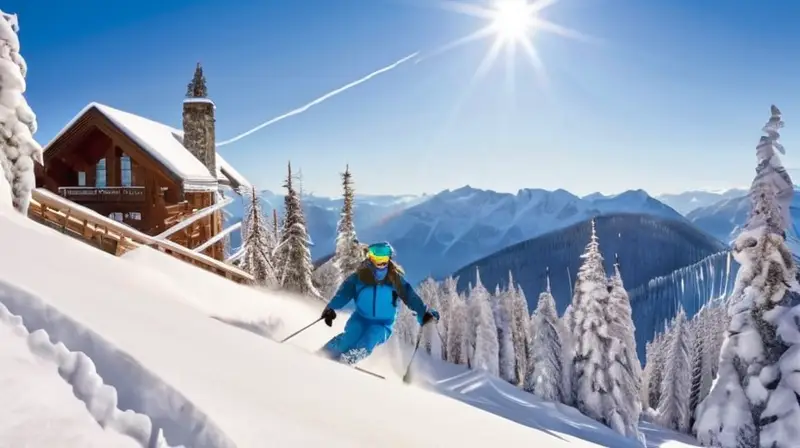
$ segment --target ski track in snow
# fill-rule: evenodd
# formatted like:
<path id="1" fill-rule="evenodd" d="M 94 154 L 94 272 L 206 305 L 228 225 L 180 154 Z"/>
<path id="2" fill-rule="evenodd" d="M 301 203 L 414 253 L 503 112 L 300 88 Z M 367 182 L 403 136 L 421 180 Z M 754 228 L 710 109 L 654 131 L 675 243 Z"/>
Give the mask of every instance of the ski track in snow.
<path id="1" fill-rule="evenodd" d="M 129 448 L 133 447 L 156 448 L 168 448 L 159 430 L 154 431 L 150 419 L 145 415 L 130 411 L 121 411 L 117 406 L 117 394 L 114 388 L 105 384 L 97 373 L 93 362 L 84 353 L 69 351 L 62 343 L 52 344 L 44 329 L 29 333 L 20 317 L 13 314 L 0 302 L 0 338 L 3 342 L 0 352 L 3 367 L 0 371 L 0 395 L 3 405 L 0 411 L 0 448 L 51 446 L 83 448 Z"/>

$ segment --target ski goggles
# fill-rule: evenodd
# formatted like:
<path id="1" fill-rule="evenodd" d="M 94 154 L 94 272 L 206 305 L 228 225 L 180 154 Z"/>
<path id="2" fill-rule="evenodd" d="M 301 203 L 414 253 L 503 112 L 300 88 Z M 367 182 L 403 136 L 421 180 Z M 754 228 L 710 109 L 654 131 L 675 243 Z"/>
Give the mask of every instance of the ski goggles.
<path id="1" fill-rule="evenodd" d="M 368 252 L 367 256 L 370 262 L 377 268 L 381 269 L 387 266 L 393 254 L 392 248 L 387 244 L 383 243 L 375 244 L 368 247 Z"/>

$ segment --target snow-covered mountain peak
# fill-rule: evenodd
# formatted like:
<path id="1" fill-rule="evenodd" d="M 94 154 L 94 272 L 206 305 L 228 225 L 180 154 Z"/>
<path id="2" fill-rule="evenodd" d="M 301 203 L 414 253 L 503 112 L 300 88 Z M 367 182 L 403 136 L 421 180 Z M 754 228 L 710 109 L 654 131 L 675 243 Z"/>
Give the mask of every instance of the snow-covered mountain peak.
<path id="1" fill-rule="evenodd" d="M 483 190 L 467 185 L 454 190 L 445 190 L 433 196 L 429 200 L 408 208 L 372 228 L 358 231 L 367 240 L 390 240 L 404 254 L 402 259 L 412 280 L 419 280 L 427 275 L 447 274 L 469 262 L 518 242 L 571 225 L 599 214 L 624 212 L 639 213 L 680 220 L 684 219 L 679 213 L 649 196 L 644 190 L 636 190 L 609 197 L 601 196 L 594 200 L 583 199 L 563 189 L 551 191 L 535 188 L 521 189 L 515 194 Z"/>

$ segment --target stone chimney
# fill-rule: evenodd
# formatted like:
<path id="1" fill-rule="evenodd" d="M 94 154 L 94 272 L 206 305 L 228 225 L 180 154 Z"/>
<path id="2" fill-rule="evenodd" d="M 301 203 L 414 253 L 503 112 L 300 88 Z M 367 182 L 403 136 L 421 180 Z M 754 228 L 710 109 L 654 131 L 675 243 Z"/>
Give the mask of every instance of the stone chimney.
<path id="1" fill-rule="evenodd" d="M 183 144 L 190 152 L 208 168 L 211 175 L 216 177 L 215 121 L 214 115 L 215 105 L 207 96 L 207 89 L 202 67 L 198 61 L 192 81 L 188 84 L 186 98 L 183 102 Z"/>

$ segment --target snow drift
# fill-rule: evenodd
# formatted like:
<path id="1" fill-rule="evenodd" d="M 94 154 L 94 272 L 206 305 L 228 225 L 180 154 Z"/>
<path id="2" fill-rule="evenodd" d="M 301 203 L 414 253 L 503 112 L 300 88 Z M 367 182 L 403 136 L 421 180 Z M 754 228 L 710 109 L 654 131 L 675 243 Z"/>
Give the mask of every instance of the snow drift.
<path id="1" fill-rule="evenodd" d="M 13 442 L 10 446 L 29 446 L 34 442 L 37 446 L 106 447 L 167 447 L 159 430 L 154 430 L 151 420 L 147 416 L 131 411 L 121 411 L 117 406 L 117 394 L 114 388 L 103 383 L 103 379 L 98 375 L 93 362 L 83 353 L 69 351 L 62 343 L 52 344 L 47 333 L 42 329 L 29 334 L 21 318 L 12 314 L 0 302 L 0 333 L 3 341 L 0 359 L 4 359 L 0 377 L 0 396 L 4 397 L 0 422 L 18 422 L 14 424 L 0 425 L 0 439 L 4 443 Z M 41 408 L 48 408 L 46 424 L 42 425 Z M 74 397 L 65 400 L 67 386 L 71 386 Z M 84 412 L 74 409 L 78 399 L 85 407 Z M 54 384 L 53 377 L 60 376 L 63 380 L 62 384 Z M 95 424 L 90 425 L 84 413 L 88 413 Z M 75 431 L 76 426 L 83 431 Z"/>

